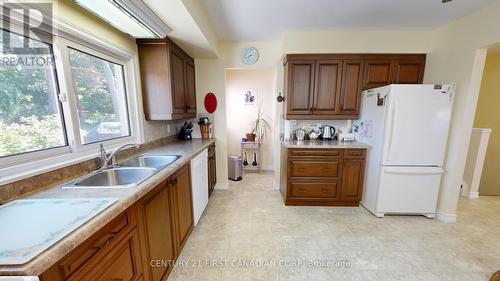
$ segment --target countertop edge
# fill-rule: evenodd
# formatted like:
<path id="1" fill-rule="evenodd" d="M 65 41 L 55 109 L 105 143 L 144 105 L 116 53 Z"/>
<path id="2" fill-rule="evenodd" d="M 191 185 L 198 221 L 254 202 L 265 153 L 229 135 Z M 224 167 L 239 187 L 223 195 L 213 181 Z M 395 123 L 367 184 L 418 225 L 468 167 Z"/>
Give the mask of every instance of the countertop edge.
<path id="1" fill-rule="evenodd" d="M 180 168 L 192 160 L 197 155 L 216 141 L 215 139 L 211 139 L 181 157 L 170 166 L 159 172 L 137 186 L 137 192 L 125 199 L 120 199 L 115 203 L 88 221 L 77 229 L 25 264 L 19 265 L 0 265 L 0 276 L 39 276 L 79 246 L 106 225 L 121 214 L 155 188 L 158 184 L 166 179 Z M 161 148 L 165 148 L 180 143 L 176 141 L 145 151 L 138 154 L 145 154 L 150 153 Z M 85 229 L 89 226 L 92 230 Z M 52 188 L 55 189 L 60 188 L 60 186 Z"/>

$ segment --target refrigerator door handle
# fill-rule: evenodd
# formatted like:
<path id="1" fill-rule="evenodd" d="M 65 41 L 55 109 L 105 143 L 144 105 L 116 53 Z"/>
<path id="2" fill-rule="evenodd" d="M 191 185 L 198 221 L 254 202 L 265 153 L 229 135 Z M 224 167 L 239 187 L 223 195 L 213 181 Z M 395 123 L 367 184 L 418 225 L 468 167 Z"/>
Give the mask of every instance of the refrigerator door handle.
<path id="1" fill-rule="evenodd" d="M 394 136 L 394 126 L 396 111 L 396 106 L 395 102 L 393 102 L 391 108 L 390 135 L 388 146 L 387 154 L 386 157 L 386 161 L 389 161 L 390 159 L 391 152 L 392 148 L 392 140 Z"/>
<path id="2" fill-rule="evenodd" d="M 420 169 L 416 167 L 386 167 L 385 169 L 384 167 L 384 172 L 391 174 L 397 174 L 418 175 L 428 175 L 443 174 L 444 170 L 440 167 L 421 167 Z"/>

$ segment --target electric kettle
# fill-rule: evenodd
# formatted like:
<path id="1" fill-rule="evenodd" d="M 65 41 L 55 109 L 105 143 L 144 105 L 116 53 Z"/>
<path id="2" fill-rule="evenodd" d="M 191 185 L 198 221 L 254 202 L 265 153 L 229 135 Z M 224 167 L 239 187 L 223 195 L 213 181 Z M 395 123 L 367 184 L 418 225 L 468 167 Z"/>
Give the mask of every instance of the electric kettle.
<path id="1" fill-rule="evenodd" d="M 322 128 L 322 133 L 321 135 L 323 140 L 327 140 L 329 141 L 333 140 L 333 139 L 335 135 L 336 131 L 334 127 L 328 125 L 324 125 Z"/>

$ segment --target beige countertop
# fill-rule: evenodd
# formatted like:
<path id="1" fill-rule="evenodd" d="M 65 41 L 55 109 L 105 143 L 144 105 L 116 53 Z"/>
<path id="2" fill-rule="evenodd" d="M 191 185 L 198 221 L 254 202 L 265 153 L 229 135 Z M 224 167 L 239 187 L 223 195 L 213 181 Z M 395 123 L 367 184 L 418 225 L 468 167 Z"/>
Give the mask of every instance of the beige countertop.
<path id="1" fill-rule="evenodd" d="M 182 155 L 179 159 L 164 169 L 158 172 L 151 177 L 135 187 L 120 189 L 76 189 L 56 187 L 30 195 L 22 199 L 51 199 L 68 198 L 72 199 L 79 198 L 117 198 L 118 200 L 112 205 L 80 227 L 34 258 L 26 264 L 9 266 L 5 265 L 0 265 L 0 275 L 29 275 L 36 276 L 40 275 L 50 267 L 77 247 L 83 242 L 145 195 L 179 168 L 190 161 L 193 157 L 216 141 L 214 140 L 208 140 L 194 139 L 190 141 L 176 141 L 144 152 L 144 154 L 159 155 Z"/>
<path id="2" fill-rule="evenodd" d="M 357 142 L 344 142 L 332 141 L 310 140 L 299 141 L 295 140 L 288 141 L 282 141 L 282 145 L 287 148 L 320 148 L 343 149 L 365 148 L 364 149 L 371 147 L 368 145 L 363 143 Z"/>

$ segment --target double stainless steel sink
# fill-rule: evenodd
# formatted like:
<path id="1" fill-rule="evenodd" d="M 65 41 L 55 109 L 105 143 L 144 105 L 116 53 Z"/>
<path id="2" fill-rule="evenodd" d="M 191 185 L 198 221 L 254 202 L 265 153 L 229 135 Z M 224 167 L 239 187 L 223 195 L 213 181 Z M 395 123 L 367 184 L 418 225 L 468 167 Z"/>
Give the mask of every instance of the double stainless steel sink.
<path id="1" fill-rule="evenodd" d="M 141 155 L 119 163 L 113 168 L 98 170 L 63 186 L 63 188 L 127 188 L 136 186 L 162 169 L 167 167 L 181 157 L 177 155 L 167 155 L 163 156 L 159 155 Z"/>

